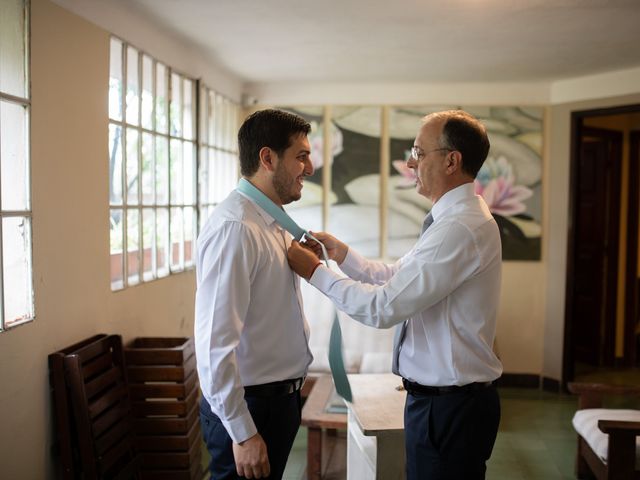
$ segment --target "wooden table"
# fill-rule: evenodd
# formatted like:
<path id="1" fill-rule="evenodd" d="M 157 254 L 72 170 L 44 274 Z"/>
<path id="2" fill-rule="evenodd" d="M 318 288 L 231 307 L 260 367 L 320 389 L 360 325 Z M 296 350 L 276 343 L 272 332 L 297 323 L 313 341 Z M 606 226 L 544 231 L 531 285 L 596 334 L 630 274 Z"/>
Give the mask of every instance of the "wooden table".
<path id="1" fill-rule="evenodd" d="M 392 374 L 357 374 L 348 376 L 353 394 L 353 403 L 348 403 L 347 480 L 379 479 L 390 480 L 404 479 L 405 471 L 404 425 L 404 406 L 407 392 L 397 389 L 401 384 L 400 377 Z"/>
<path id="2" fill-rule="evenodd" d="M 343 413 L 327 413 L 325 410 L 328 402 L 334 391 L 333 381 L 330 375 L 318 377 L 309 396 L 306 401 L 302 411 L 302 425 L 308 427 L 307 464 L 307 476 L 308 480 L 318 480 L 322 479 L 325 472 L 323 462 L 323 439 L 325 430 L 334 429 L 345 429 L 347 426 L 347 415 Z"/>

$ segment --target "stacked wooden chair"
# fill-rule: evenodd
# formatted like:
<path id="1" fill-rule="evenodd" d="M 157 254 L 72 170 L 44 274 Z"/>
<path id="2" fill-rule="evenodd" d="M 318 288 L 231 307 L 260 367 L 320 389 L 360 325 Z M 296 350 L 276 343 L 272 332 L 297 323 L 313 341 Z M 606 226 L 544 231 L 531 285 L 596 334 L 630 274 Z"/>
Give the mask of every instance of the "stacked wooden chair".
<path id="1" fill-rule="evenodd" d="M 135 339 L 125 349 L 125 354 L 137 443 L 142 458 L 141 473 L 142 479 L 169 480 L 195 480 L 203 478 L 204 474 L 201 463 L 202 443 L 198 406 L 199 392 L 196 369 L 195 349 L 193 338 L 162 338 L 144 337 Z"/>
<path id="2" fill-rule="evenodd" d="M 62 478 L 67 479 L 81 478 L 86 479 L 121 479 L 138 478 L 140 459 L 136 449 L 121 336 L 100 334 L 49 355 L 50 379 L 53 389 L 56 423 L 62 470 Z"/>
<path id="3" fill-rule="evenodd" d="M 604 397 L 618 396 L 628 400 L 636 398 L 640 401 L 640 386 L 619 386 L 599 384 L 569 383 L 568 388 L 570 392 L 580 395 L 578 409 L 573 419 L 573 425 L 578 435 L 578 443 L 576 465 L 576 474 L 578 478 L 590 478 L 594 475 L 597 480 L 640 480 L 640 426 L 640 410 L 625 408 L 603 408 Z"/>

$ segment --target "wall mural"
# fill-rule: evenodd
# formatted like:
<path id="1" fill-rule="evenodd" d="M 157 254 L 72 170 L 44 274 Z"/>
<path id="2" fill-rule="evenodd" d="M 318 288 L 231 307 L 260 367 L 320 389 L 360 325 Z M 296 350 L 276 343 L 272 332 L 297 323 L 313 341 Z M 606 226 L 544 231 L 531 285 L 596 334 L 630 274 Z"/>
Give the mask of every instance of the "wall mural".
<path id="1" fill-rule="evenodd" d="M 406 160 L 423 116 L 431 112 L 454 108 L 462 108 L 480 119 L 487 128 L 491 143 L 490 153 L 475 181 L 476 193 L 483 196 L 500 227 L 504 260 L 539 260 L 541 244 L 541 201 L 543 108 L 517 107 L 467 107 L 463 106 L 389 107 L 390 173 L 387 183 L 388 201 L 384 207 L 380 203 L 380 165 L 381 107 L 340 107 L 332 107 L 331 125 L 332 145 L 331 166 L 331 188 L 327 193 L 330 206 L 326 230 L 345 241 L 367 257 L 397 258 L 410 249 L 419 235 L 423 219 L 432 206 L 430 201 L 416 194 L 413 172 L 406 167 Z M 313 131 L 310 137 L 315 173 L 306 182 L 302 200 L 286 208 L 303 227 L 317 230 L 322 228 L 322 198 L 323 144 L 322 107 L 287 108 L 312 122 Z M 380 252 L 380 208 L 386 208 L 387 228 L 387 252 Z"/>
<path id="2" fill-rule="evenodd" d="M 475 181 L 475 192 L 484 198 L 500 228 L 504 260 L 539 260 L 541 253 L 541 201 L 543 108 L 438 106 L 434 107 L 394 107 L 390 109 L 389 130 L 391 149 L 391 165 L 389 184 L 389 244 L 387 254 L 390 258 L 397 258 L 409 249 L 420 231 L 425 212 L 431 208 L 431 202 L 415 194 L 413 172 L 405 166 L 409 151 L 424 115 L 437 111 L 460 108 L 477 117 L 487 128 L 491 144 L 490 152 Z"/>

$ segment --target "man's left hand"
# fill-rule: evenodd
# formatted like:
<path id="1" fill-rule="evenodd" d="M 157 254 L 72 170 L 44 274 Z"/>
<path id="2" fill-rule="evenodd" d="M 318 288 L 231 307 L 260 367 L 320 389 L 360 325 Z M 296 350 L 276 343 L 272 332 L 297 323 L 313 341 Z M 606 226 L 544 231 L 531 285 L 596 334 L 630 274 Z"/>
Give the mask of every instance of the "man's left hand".
<path id="1" fill-rule="evenodd" d="M 310 249 L 302 245 L 298 242 L 294 240 L 288 250 L 287 257 L 288 255 L 288 262 L 290 266 L 297 274 L 306 279 L 309 280 L 315 270 L 316 266 L 321 262 L 315 253 Z"/>

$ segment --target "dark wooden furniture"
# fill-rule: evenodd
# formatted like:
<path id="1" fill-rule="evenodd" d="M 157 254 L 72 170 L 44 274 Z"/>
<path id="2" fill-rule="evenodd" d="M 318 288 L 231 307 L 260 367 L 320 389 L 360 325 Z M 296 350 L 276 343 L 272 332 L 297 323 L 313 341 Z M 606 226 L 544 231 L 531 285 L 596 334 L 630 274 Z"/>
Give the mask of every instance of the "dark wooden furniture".
<path id="1" fill-rule="evenodd" d="M 332 476 L 330 470 L 340 470 L 340 464 L 346 473 L 346 440 L 336 435 L 336 429 L 347 429 L 347 413 L 326 413 L 327 404 L 334 391 L 333 380 L 329 374 L 318 378 L 314 384 L 302 410 L 302 425 L 308 427 L 307 460 L 307 480 L 318 480 Z"/>
<path id="2" fill-rule="evenodd" d="M 640 433 L 640 422 L 598 420 L 598 427 L 601 431 L 609 435 L 608 458 L 606 463 L 593 451 L 584 438 L 578 435 L 578 446 L 576 462 L 576 474 L 578 478 L 589 478 L 592 474 L 599 480 L 605 480 L 640 479 L 640 471 L 635 469 L 636 459 L 636 438 Z M 568 383 L 569 392 L 580 395 L 578 409 L 603 408 L 603 401 L 606 396 L 631 396 L 640 397 L 640 387 L 617 386 L 591 383 Z"/>
<path id="3" fill-rule="evenodd" d="M 75 479 L 80 473 L 80 469 L 74 459 L 78 458 L 78 442 L 71 403 L 69 387 L 66 382 L 64 366 L 64 358 L 68 355 L 85 346 L 107 337 L 107 334 L 98 334 L 50 354 L 48 358 L 49 370 L 49 379 L 52 392 L 53 408 L 56 438 L 54 442 L 55 450 L 59 455 L 58 477 L 67 480 Z"/>
<path id="4" fill-rule="evenodd" d="M 75 428 L 83 479 L 119 479 L 137 478 L 139 464 L 130 414 L 131 410 L 128 393 L 121 337 L 117 335 L 107 335 L 86 343 L 64 356 L 63 360 L 65 377 L 74 414 Z"/>
<path id="5" fill-rule="evenodd" d="M 125 354 L 137 443 L 142 459 L 141 478 L 184 480 L 201 479 L 204 475 L 201 463 L 202 441 L 198 411 L 199 390 L 197 380 L 195 352 L 193 338 L 136 338 L 125 349 Z"/>

